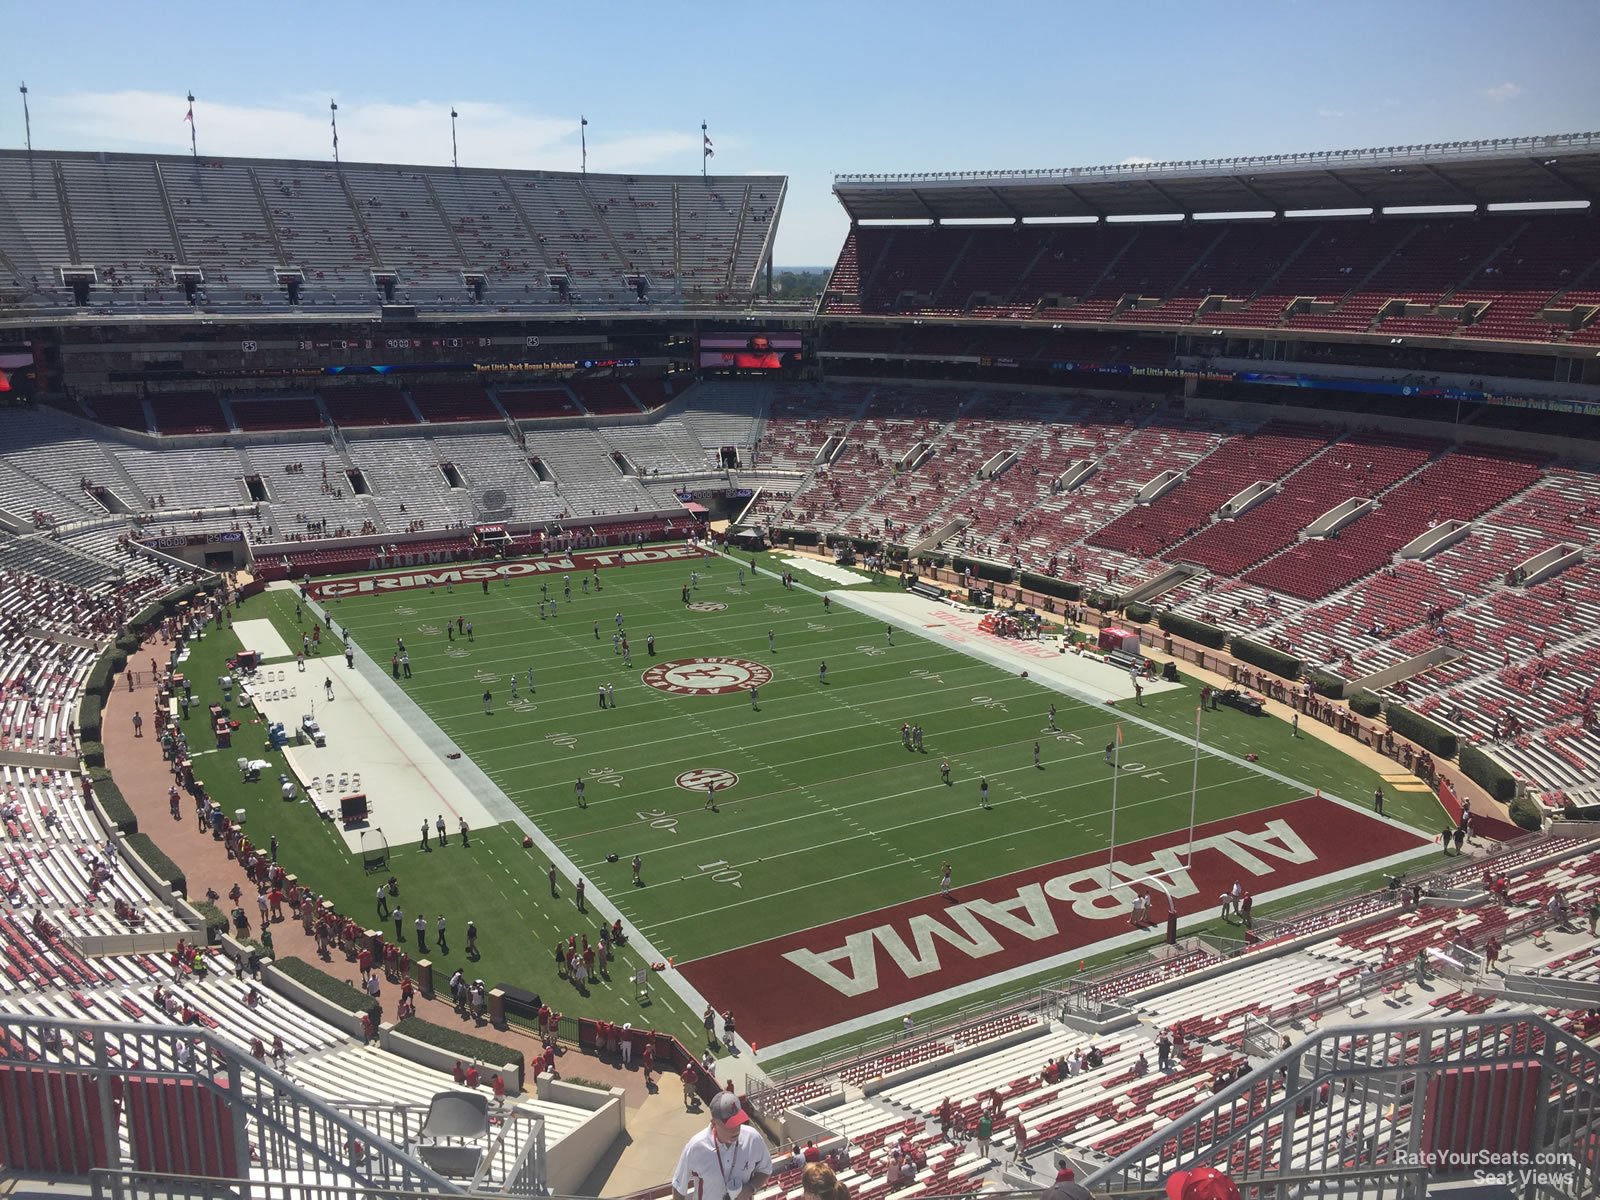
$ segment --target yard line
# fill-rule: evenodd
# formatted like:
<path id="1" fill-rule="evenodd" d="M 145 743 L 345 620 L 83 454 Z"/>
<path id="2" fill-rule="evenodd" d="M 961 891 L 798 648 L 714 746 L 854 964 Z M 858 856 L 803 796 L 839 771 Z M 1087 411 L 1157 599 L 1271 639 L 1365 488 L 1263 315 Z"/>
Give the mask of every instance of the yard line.
<path id="1" fill-rule="evenodd" d="M 780 897 L 797 894 L 819 887 L 832 887 L 842 880 L 869 874 L 882 868 L 882 863 L 872 867 L 842 875 L 834 874 L 777 892 L 771 892 L 758 896 L 752 896 L 714 907 L 701 907 L 692 912 L 660 921 L 640 929 L 649 936 L 655 929 L 735 910 L 753 903 L 764 903 Z M 965 840 L 957 846 L 943 848 L 922 857 L 922 859 L 941 859 L 965 849 L 1023 835 L 1034 834 L 1056 829 L 1067 823 L 1063 820 L 1021 828 L 1013 827 L 991 837 L 975 840 Z M 1166 795 L 1119 805 L 1119 809 L 1141 807 L 1174 799 L 1188 794 L 1188 789 Z M 821 846 L 813 843 L 766 857 L 777 858 L 800 853 L 814 853 Z M 1234 779 L 1219 781 L 1201 788 L 1202 791 L 1223 787 L 1230 787 L 1247 780 L 1249 775 Z M 963 888 L 971 888 L 1006 877 L 1014 872 L 1007 873 L 963 884 Z M 782 932 L 771 934 L 747 945 L 757 945 L 799 931 L 792 929 Z M 700 956 L 706 958 L 744 948 L 740 946 L 716 950 Z M 734 867 L 746 867 L 753 864 L 747 861 Z M 655 886 L 661 887 L 676 881 L 669 880 Z"/>
<path id="2" fill-rule="evenodd" d="M 785 760 L 776 764 L 760 763 L 750 771 L 759 771 L 771 766 L 789 766 L 798 761 L 818 761 L 842 755 L 867 752 L 875 748 L 871 745 L 848 747 L 820 754 L 808 754 L 804 760 Z M 754 755 L 757 749 L 764 751 L 775 745 L 827 736 L 831 731 L 814 731 L 807 734 L 757 743 L 755 749 L 747 745 L 737 746 L 735 752 L 746 755 Z M 643 763 L 628 762 L 630 772 L 637 773 L 668 767 L 683 760 L 679 758 Z M 554 783 L 542 783 L 505 790 L 508 796 L 527 795 L 547 788 L 565 785 Z M 617 749 L 609 748 L 578 753 L 564 760 L 570 765 L 580 759 L 617 754 Z M 963 726 L 960 733 L 1010 724 L 1018 718 L 1008 718 L 995 721 L 974 723 Z M 638 745 L 642 747 L 665 744 L 690 738 L 700 742 L 707 735 L 699 732 Z M 1025 735 L 1020 741 L 1002 743 L 985 749 L 1003 749 L 1008 746 L 1025 746 L 1031 735 Z M 1126 742 L 1127 747 L 1155 743 L 1156 738 L 1137 742 Z M 940 752 L 936 742 L 928 753 L 931 758 Z M 887 747 L 897 744 L 886 736 L 883 745 Z M 671 788 L 654 788 L 650 792 L 667 790 Z"/>
<path id="3" fill-rule="evenodd" d="M 816 814 L 797 814 L 700 837 L 669 843 L 667 847 L 655 847 L 653 852 L 660 853 L 665 849 L 687 849 L 731 836 L 744 837 L 810 818 Z M 873 796 L 867 799 L 829 806 L 830 815 L 845 817 L 849 812 L 924 794 L 955 793 L 955 785 L 934 784 Z M 915 821 L 877 828 L 881 832 L 891 832 L 945 816 L 969 814 L 973 811 L 970 799 L 938 813 L 924 813 Z M 624 830 L 637 828 L 637 821 L 571 834 L 553 840 L 563 847 L 592 836 L 613 836 Z M 1107 786 L 1108 778 L 1096 777 L 1054 787 L 1044 792 L 1030 795 L 1063 796 L 1082 788 Z M 992 781 L 1022 772 L 1034 775 L 1034 770 L 1030 764 L 984 774 Z M 785 794 L 781 791 L 747 799 L 737 798 L 723 801 L 724 806 L 767 801 Z M 693 805 L 678 812 L 668 812 L 667 816 L 678 816 L 696 811 Z M 877 771 L 845 777 L 837 782 L 853 779 L 863 779 Z M 977 775 L 957 781 L 970 786 L 976 782 Z M 1141 802 L 1119 803 L 1119 809 L 1138 806 Z M 1013 801 L 1001 800 L 996 806 L 1019 802 L 1032 796 Z M 1208 784 L 1201 791 L 1215 785 Z M 1181 794 L 1189 794 L 1186 788 Z"/>

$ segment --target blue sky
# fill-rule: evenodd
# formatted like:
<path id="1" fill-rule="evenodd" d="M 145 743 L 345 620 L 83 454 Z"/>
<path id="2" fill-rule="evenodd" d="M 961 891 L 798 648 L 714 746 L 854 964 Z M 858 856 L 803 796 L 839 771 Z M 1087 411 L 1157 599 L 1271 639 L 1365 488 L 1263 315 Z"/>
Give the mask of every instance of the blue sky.
<path id="1" fill-rule="evenodd" d="M 791 180 L 776 251 L 779 265 L 831 264 L 848 224 L 829 191 L 833 172 L 1068 166 L 1600 130 L 1600 4 L 1592 0 L 1224 0 L 1123 4 L 858 1 L 781 5 L 422 3 L 75 3 L 13 7 L 9 18 L 14 72 L 29 85 L 35 148 L 187 151 L 184 90 L 194 89 L 202 153 L 329 158 L 328 99 L 338 98 L 341 154 L 348 160 L 449 162 L 449 106 L 458 107 L 462 165 L 577 169 L 579 112 L 589 117 L 589 169 L 673 173 L 699 170 L 699 122 L 708 120 L 720 174 L 784 172 Z M 20 103 L 1 116 L 5 145 L 23 144 Z"/>

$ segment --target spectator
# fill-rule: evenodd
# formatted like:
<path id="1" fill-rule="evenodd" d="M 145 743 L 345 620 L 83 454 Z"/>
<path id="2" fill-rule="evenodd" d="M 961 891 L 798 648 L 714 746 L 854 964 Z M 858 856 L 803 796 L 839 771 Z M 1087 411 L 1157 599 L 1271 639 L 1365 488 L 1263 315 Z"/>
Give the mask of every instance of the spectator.
<path id="1" fill-rule="evenodd" d="M 839 1181 L 834 1168 L 826 1163 L 817 1162 L 806 1165 L 802 1174 L 802 1195 L 809 1197 L 815 1197 L 819 1200 L 850 1200 L 849 1188 Z"/>
<path id="2" fill-rule="evenodd" d="M 683 1149 L 671 1182 L 673 1194 L 679 1200 L 701 1200 L 702 1187 L 708 1181 L 719 1184 L 721 1195 L 731 1200 L 752 1200 L 756 1192 L 765 1186 L 773 1171 L 769 1149 L 759 1132 L 752 1128 L 736 1095 L 721 1091 L 711 1100 L 710 1125 L 690 1138 Z"/>

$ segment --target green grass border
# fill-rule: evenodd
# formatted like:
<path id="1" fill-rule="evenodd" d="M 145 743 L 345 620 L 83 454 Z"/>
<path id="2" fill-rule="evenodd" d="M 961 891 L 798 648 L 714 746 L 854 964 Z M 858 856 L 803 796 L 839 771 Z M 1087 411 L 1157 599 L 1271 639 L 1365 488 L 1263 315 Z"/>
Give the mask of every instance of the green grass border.
<path id="1" fill-rule="evenodd" d="M 186 875 L 155 843 L 147 834 L 135 832 L 125 835 L 130 849 L 160 878 L 165 881 L 170 889 L 187 895 Z"/>
<path id="2" fill-rule="evenodd" d="M 456 1054 L 465 1060 L 478 1062 L 498 1070 L 505 1068 L 523 1069 L 526 1065 L 520 1052 L 509 1046 L 431 1022 L 419 1017 L 413 1016 L 402 1019 L 392 1027 L 394 1033 L 422 1042 L 444 1051 Z"/>
<path id="3" fill-rule="evenodd" d="M 313 964 L 293 956 L 274 960 L 272 964 L 287 976 L 343 1011 L 356 1015 L 369 1014 L 376 1020 L 378 1005 L 362 991 L 346 981 L 335 979 Z"/>

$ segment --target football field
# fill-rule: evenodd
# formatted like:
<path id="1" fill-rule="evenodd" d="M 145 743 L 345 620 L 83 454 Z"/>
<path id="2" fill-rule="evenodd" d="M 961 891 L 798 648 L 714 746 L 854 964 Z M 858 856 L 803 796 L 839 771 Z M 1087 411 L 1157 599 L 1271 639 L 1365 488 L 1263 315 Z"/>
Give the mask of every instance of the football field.
<path id="1" fill-rule="evenodd" d="M 1212 742 L 1244 714 L 1206 713 L 1200 754 L 1194 749 L 1192 688 L 1152 699 L 1150 709 L 1087 704 L 952 646 L 853 610 L 839 587 L 822 596 L 721 557 L 688 557 L 588 570 L 593 561 L 574 556 L 518 578 L 451 582 L 443 568 L 398 569 L 386 582 L 312 584 L 327 613 L 382 665 L 403 639 L 414 675 L 398 682 L 428 717 L 480 768 L 644 941 L 719 1009 L 734 1007 L 746 1037 L 777 1047 L 952 995 L 980 981 L 1023 977 L 1133 934 L 1126 919 L 1135 890 L 1188 915 L 1215 909 L 1217 893 L 1241 875 L 1258 898 L 1286 895 L 1319 877 L 1414 852 L 1424 840 L 1405 826 L 1323 798 L 1282 759 L 1270 770 Z M 550 904 L 545 856 L 517 848 L 494 859 L 516 875 L 530 905 Z M 550 956 L 536 945 L 507 977 L 543 991 L 556 986 Z M 288 593 L 269 593 L 271 616 L 282 628 L 293 614 Z M 1148 719 L 1162 712 L 1188 712 L 1188 736 Z M 1116 792 L 1116 887 L 1109 887 L 1112 795 Z M 902 724 L 922 726 L 923 750 L 903 746 Z M 1200 830 L 1189 860 L 1191 794 Z M 952 870 L 952 896 L 938 895 L 944 864 Z M 620 653 L 619 613 L 633 665 Z"/>

